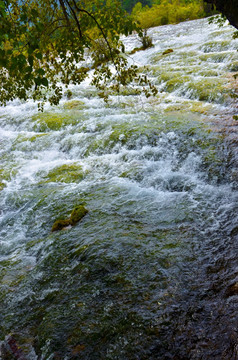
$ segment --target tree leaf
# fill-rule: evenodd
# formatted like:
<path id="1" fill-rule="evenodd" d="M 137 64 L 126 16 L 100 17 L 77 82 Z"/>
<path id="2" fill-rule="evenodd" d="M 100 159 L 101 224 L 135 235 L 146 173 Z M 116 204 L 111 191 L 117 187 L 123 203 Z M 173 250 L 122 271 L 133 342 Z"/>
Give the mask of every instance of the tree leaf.
<path id="1" fill-rule="evenodd" d="M 47 78 L 42 78 L 41 81 L 42 85 L 45 85 L 43 86 L 48 87 L 48 82 Z"/>

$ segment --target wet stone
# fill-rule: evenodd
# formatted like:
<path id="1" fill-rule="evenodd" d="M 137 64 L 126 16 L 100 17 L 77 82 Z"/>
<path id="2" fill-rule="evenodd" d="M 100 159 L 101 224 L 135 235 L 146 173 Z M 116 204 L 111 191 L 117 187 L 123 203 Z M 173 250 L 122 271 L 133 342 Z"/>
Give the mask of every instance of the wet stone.
<path id="1" fill-rule="evenodd" d="M 235 296 L 233 295 L 238 295 L 238 282 L 235 282 L 235 283 L 229 286 L 226 291 L 226 297 Z"/>
<path id="2" fill-rule="evenodd" d="M 0 359 L 3 360 L 29 360 L 36 359 L 36 355 L 32 345 L 33 339 L 31 338 L 25 338 L 14 334 L 10 334 L 5 337 L 5 340 L 0 343 Z"/>
<path id="3" fill-rule="evenodd" d="M 172 53 L 173 51 L 173 49 L 169 49 L 165 50 L 162 54 L 162 55 L 166 55 Z"/>
<path id="4" fill-rule="evenodd" d="M 84 206 L 80 205 L 74 208 L 70 216 L 70 218 L 66 219 L 60 219 L 55 221 L 53 225 L 51 230 L 52 232 L 64 229 L 69 228 L 72 226 L 75 226 L 88 212 L 88 211 Z"/>

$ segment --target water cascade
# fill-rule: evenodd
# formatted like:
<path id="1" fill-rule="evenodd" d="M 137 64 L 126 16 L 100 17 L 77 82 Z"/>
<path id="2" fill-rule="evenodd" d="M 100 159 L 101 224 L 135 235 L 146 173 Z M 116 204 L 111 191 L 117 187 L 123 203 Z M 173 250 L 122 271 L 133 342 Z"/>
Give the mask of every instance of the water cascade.
<path id="1" fill-rule="evenodd" d="M 147 98 L 143 95 L 137 95 L 130 86 L 119 96 L 111 93 L 107 105 L 88 82 L 70 88 L 72 99 L 65 98 L 57 107 L 45 106 L 45 113 L 38 113 L 36 103 L 15 101 L 0 109 L 0 333 L 2 359 L 71 359 L 96 360 L 105 359 L 132 360 L 201 359 L 234 360 L 238 358 L 237 327 L 238 322 L 237 213 L 237 107 L 236 76 L 238 69 L 237 40 L 232 38 L 234 29 L 227 25 L 222 28 L 203 19 L 151 29 L 147 32 L 153 39 L 154 47 L 131 55 L 130 61 L 138 65 L 158 88 L 158 96 Z M 88 210 L 80 221 L 51 232 L 55 220 L 71 219 L 73 208 L 82 205 Z M 139 44 L 136 35 L 123 39 L 128 53 Z"/>

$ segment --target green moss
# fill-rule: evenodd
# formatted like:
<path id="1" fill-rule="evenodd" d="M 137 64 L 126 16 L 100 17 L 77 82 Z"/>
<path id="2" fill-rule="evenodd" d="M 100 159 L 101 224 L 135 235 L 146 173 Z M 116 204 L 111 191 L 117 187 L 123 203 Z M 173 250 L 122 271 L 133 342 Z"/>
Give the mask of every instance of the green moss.
<path id="1" fill-rule="evenodd" d="M 220 52 L 216 53 L 209 53 L 203 54 L 199 56 L 200 60 L 207 62 L 215 63 L 219 63 L 224 62 L 227 56 L 227 54 L 219 53 Z"/>
<path id="2" fill-rule="evenodd" d="M 233 119 L 237 121 L 238 119 L 238 115 L 234 115 L 233 118 Z"/>
<path id="3" fill-rule="evenodd" d="M 32 136 L 29 136 L 25 134 L 19 134 L 14 142 L 14 144 L 17 143 L 21 143 L 27 141 L 33 142 L 37 140 L 39 138 L 48 134 L 44 133 L 41 133 L 43 134 L 36 134 Z"/>
<path id="4" fill-rule="evenodd" d="M 13 168 L 0 168 L 0 192 L 6 185 L 5 180 L 6 182 L 10 181 L 11 178 L 17 174 L 17 170 L 12 167 Z"/>
<path id="5" fill-rule="evenodd" d="M 189 91 L 191 92 L 190 97 L 192 98 L 196 98 L 201 101 L 209 101 L 221 103 L 226 101 L 226 100 L 229 96 L 229 91 L 226 87 L 226 83 L 225 80 L 221 79 L 213 78 L 203 78 L 199 79 L 195 79 L 194 81 L 190 81 L 187 86 Z"/>
<path id="6" fill-rule="evenodd" d="M 120 89 L 120 95 L 127 96 L 133 95 L 137 95 L 139 94 L 139 90 L 136 88 L 132 88 L 134 87 L 126 86 L 128 87 L 124 87 Z"/>
<path id="7" fill-rule="evenodd" d="M 166 55 L 172 53 L 173 51 L 173 49 L 169 49 L 165 50 L 162 54 L 162 55 Z"/>
<path id="8" fill-rule="evenodd" d="M 64 219 L 62 220 L 56 220 L 53 225 L 51 230 L 52 232 L 60 230 L 62 230 L 62 229 L 71 225 L 71 223 L 70 219 Z"/>
<path id="9" fill-rule="evenodd" d="M 70 217 L 66 219 L 59 219 L 55 221 L 53 225 L 51 230 L 52 232 L 61 230 L 69 226 L 75 226 L 88 212 L 88 211 L 83 205 L 79 205 L 75 207 L 71 213 Z"/>
<path id="10" fill-rule="evenodd" d="M 235 62 L 230 63 L 227 68 L 228 71 L 233 72 L 238 72 L 238 61 L 233 61 Z"/>
<path id="11" fill-rule="evenodd" d="M 52 170 L 46 175 L 46 180 L 42 181 L 46 183 L 53 182 L 73 183 L 77 183 L 79 182 L 83 179 L 84 175 L 83 171 L 81 166 L 75 163 L 71 164 L 65 164 L 61 166 L 56 167 Z"/>
<path id="12" fill-rule="evenodd" d="M 212 104 L 205 103 L 201 101 L 197 101 L 196 100 L 192 101 L 187 101 L 182 103 L 176 104 L 168 105 L 164 111 L 166 113 L 173 113 L 178 112 L 186 114 L 189 116 L 189 115 L 191 111 L 191 116 L 193 113 L 204 114 L 209 114 L 210 110 L 211 112 L 213 108 Z"/>
<path id="13" fill-rule="evenodd" d="M 230 41 L 228 40 L 224 40 L 219 42 L 217 41 L 213 41 L 207 42 L 200 47 L 201 50 L 205 53 L 215 52 L 219 52 L 226 51 L 230 49 Z"/>
<path id="14" fill-rule="evenodd" d="M 45 132 L 49 131 L 50 130 L 55 130 L 55 131 L 59 130 L 63 127 L 70 125 L 75 125 L 77 122 L 77 118 L 73 117 L 68 114 L 54 113 L 40 113 L 34 116 L 33 117 L 33 121 L 35 121 L 35 125 L 33 127 L 34 131 Z"/>
<path id="15" fill-rule="evenodd" d="M 30 144 L 28 143 L 33 143 L 37 141 L 39 139 L 48 135 L 47 133 L 43 133 L 39 134 L 31 135 L 30 136 L 26 134 L 19 134 L 16 139 L 13 143 L 11 149 L 12 150 L 19 150 L 19 149 L 24 151 L 27 150 Z"/>
<path id="16" fill-rule="evenodd" d="M 75 100 L 70 100 L 72 101 L 65 102 L 63 106 L 65 109 L 70 110 L 74 109 L 75 110 L 82 110 L 86 108 L 86 106 L 84 102 L 83 101 Z"/>
<path id="17" fill-rule="evenodd" d="M 134 166 L 134 167 L 129 169 L 129 170 L 122 172 L 118 177 L 131 179 L 139 181 L 142 180 L 143 176 L 143 172 L 139 165 L 138 166 Z"/>
<path id="18" fill-rule="evenodd" d="M 88 154 L 92 152 L 97 150 L 99 151 L 107 149 L 111 149 L 115 146 L 122 145 L 127 145 L 129 148 L 135 146 L 135 142 L 141 137 L 141 141 L 147 141 L 153 143 L 154 139 L 160 132 L 157 125 L 156 128 L 153 123 L 147 123 L 141 122 L 137 124 L 128 123 L 118 124 L 113 124 L 111 128 L 111 132 L 106 133 L 102 138 L 93 141 L 89 147 L 87 153 Z M 142 140 L 142 135 L 144 135 L 143 138 L 145 140 Z"/>
<path id="19" fill-rule="evenodd" d="M 84 206 L 80 205 L 78 206 L 76 206 L 73 210 L 70 217 L 70 224 L 73 225 L 74 225 L 82 219 L 88 212 L 88 211 Z"/>
<path id="20" fill-rule="evenodd" d="M 219 76 L 219 72 L 217 70 L 211 69 L 207 70 L 209 69 L 202 70 L 200 69 L 199 68 L 197 73 L 201 76 L 208 77 L 215 77 Z"/>
<path id="21" fill-rule="evenodd" d="M 25 247 L 27 251 L 37 245 L 44 241 L 44 239 L 40 238 L 41 239 L 36 239 L 28 242 L 25 246 Z"/>
<path id="22" fill-rule="evenodd" d="M 210 104 L 204 104 L 204 102 L 200 102 L 194 101 L 196 102 L 190 103 L 189 109 L 191 112 L 195 112 L 201 114 L 207 114 L 212 110 L 213 106 Z"/>
<path id="23" fill-rule="evenodd" d="M 175 77 L 167 81 L 167 83 L 165 85 L 164 90 L 168 92 L 172 92 L 182 86 L 188 81 L 190 80 L 190 78 L 185 76 L 183 77 Z"/>
<path id="24" fill-rule="evenodd" d="M 164 53 L 160 52 L 152 56 L 151 61 L 150 63 L 156 65 L 158 62 L 160 65 L 159 69 L 161 72 L 161 66 L 165 70 L 170 70 L 168 68 L 170 65 L 171 69 L 170 69 L 172 72 L 177 66 L 177 60 L 175 64 L 171 61 L 171 57 L 168 55 L 171 55 L 176 56 L 176 59 L 181 62 L 180 63 L 179 69 L 181 66 L 183 69 L 183 64 L 186 65 L 192 66 L 192 65 L 196 65 L 197 60 L 197 53 L 193 51 L 184 51 L 180 49 L 176 49 L 176 53 L 171 51 L 169 52 L 170 49 L 164 51 Z M 186 66 L 184 70 L 189 70 L 187 66 Z"/>

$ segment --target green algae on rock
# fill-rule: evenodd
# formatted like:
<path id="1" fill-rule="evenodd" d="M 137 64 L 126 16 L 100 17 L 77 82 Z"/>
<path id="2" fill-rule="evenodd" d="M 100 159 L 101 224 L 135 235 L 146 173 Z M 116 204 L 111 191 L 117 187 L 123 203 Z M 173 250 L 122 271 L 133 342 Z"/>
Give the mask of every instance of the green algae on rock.
<path id="1" fill-rule="evenodd" d="M 76 206 L 73 210 L 70 217 L 70 224 L 73 225 L 74 225 L 82 219 L 88 212 L 88 210 L 82 205 L 78 205 L 80 206 Z"/>
<path id="2" fill-rule="evenodd" d="M 3 190 L 4 187 L 6 187 L 7 182 L 10 181 L 11 178 L 17 174 L 17 170 L 13 167 L 11 168 L 0 168 L 0 191 Z"/>
<path id="3" fill-rule="evenodd" d="M 82 167 L 79 165 L 75 163 L 71 164 L 65 164 L 61 166 L 56 167 L 50 171 L 49 172 L 46 177 L 47 178 L 46 183 L 53 182 L 74 183 L 76 183 L 82 180 L 84 175 L 83 174 Z"/>
<path id="4" fill-rule="evenodd" d="M 162 54 L 162 55 L 166 55 L 172 53 L 173 51 L 173 49 L 169 49 L 165 50 Z"/>
<path id="5" fill-rule="evenodd" d="M 75 125 L 77 121 L 77 119 L 72 117 L 67 114 L 57 113 L 52 113 L 40 113 L 34 116 L 33 117 L 33 121 L 35 121 L 35 123 L 34 128 L 33 126 L 34 131 L 45 132 L 52 130 L 57 131 L 64 127 L 68 125 Z"/>
<path id="6" fill-rule="evenodd" d="M 72 101 L 68 101 L 64 103 L 63 107 L 67 110 L 82 110 L 86 108 L 86 106 L 84 102 L 79 100 L 70 100 Z"/>
<path id="7" fill-rule="evenodd" d="M 70 219 L 64 219 L 62 220 L 56 220 L 53 225 L 52 228 L 51 232 L 52 230 L 52 232 L 56 231 L 61 230 L 64 228 L 68 227 L 70 224 L 71 226 Z"/>
<path id="8" fill-rule="evenodd" d="M 83 205 L 79 205 L 75 207 L 71 213 L 70 218 L 64 219 L 60 219 L 55 221 L 52 227 L 52 232 L 56 231 L 61 230 L 69 226 L 75 226 L 88 212 L 88 211 Z"/>

